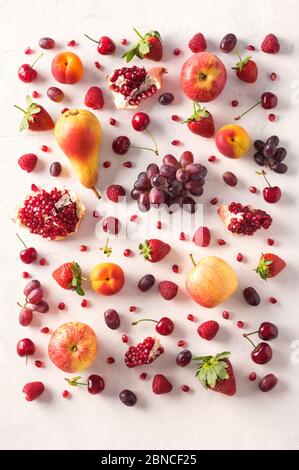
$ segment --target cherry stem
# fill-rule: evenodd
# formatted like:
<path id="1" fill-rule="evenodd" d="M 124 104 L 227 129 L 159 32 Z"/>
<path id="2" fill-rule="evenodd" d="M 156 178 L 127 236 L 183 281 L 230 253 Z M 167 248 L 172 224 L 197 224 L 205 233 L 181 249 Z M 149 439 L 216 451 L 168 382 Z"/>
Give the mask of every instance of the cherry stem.
<path id="1" fill-rule="evenodd" d="M 158 149 L 157 144 L 155 139 L 151 133 L 148 129 L 145 129 L 145 131 L 149 136 L 152 140 L 154 144 L 155 148 L 154 152 L 155 152 L 158 157 L 159 153 L 158 155 Z"/>
<path id="2" fill-rule="evenodd" d="M 18 109 L 24 113 L 25 114 L 27 114 L 27 111 L 20 107 L 21 106 L 15 105 L 13 106 Z"/>
<path id="3" fill-rule="evenodd" d="M 189 258 L 190 258 L 193 265 L 196 266 L 196 263 L 194 259 L 193 254 L 189 254 Z"/>
<path id="4" fill-rule="evenodd" d="M 142 41 L 144 38 L 138 31 L 136 28 L 133 28 L 134 31 L 138 36 Z"/>
<path id="5" fill-rule="evenodd" d="M 146 147 L 142 147 L 138 146 L 130 145 L 131 148 L 146 150 L 151 151 L 155 153 L 157 156 L 157 151 L 154 149 Z"/>
<path id="6" fill-rule="evenodd" d="M 26 250 L 27 248 L 27 246 L 26 245 L 19 235 L 16 233 L 16 235 L 21 242 L 25 248 Z"/>
<path id="7" fill-rule="evenodd" d="M 243 334 L 243 338 L 244 337 L 252 344 L 254 348 L 256 347 L 252 340 L 249 338 L 249 334 Z"/>
<path id="8" fill-rule="evenodd" d="M 261 173 L 263 176 L 266 182 L 270 188 L 272 187 L 270 183 L 269 182 L 269 181 L 266 176 L 266 172 L 263 170 Z"/>
<path id="9" fill-rule="evenodd" d="M 17 304 L 18 306 L 22 308 L 26 308 L 27 305 L 27 301 L 25 301 L 25 305 L 21 305 L 18 301 Z"/>
<path id="10" fill-rule="evenodd" d="M 101 199 L 101 196 L 97 189 L 94 187 L 91 188 L 93 192 L 94 192 L 98 199 Z"/>
<path id="11" fill-rule="evenodd" d="M 252 106 L 247 110 L 240 115 L 234 118 L 234 120 L 239 120 L 246 114 L 258 105 L 261 104 L 261 101 L 258 101 L 257 103 Z"/>
<path id="12" fill-rule="evenodd" d="M 98 44 L 100 42 L 92 38 L 86 34 L 83 35 L 88 38 L 90 40 Z"/>
<path id="13" fill-rule="evenodd" d="M 147 321 L 158 323 L 158 321 L 152 319 L 144 318 L 146 319 L 141 319 L 137 321 L 135 321 L 130 324 L 135 325 L 136 325 L 140 323 L 140 322 Z"/>
<path id="14" fill-rule="evenodd" d="M 34 67 L 34 66 L 37 62 L 43 55 L 43 53 L 41 53 L 35 60 L 31 66 L 32 70 Z"/>
<path id="15" fill-rule="evenodd" d="M 260 331 L 258 330 L 256 331 L 244 334 L 242 335 L 245 337 L 255 334 L 256 334 Z"/>

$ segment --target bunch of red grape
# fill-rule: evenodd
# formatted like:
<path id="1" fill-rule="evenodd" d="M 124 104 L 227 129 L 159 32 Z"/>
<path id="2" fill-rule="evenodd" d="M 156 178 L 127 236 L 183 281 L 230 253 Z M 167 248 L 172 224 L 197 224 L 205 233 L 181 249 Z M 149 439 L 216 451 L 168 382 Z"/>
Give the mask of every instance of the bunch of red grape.
<path id="1" fill-rule="evenodd" d="M 288 169 L 287 165 L 282 162 L 287 155 L 287 150 L 283 147 L 278 147 L 279 143 L 279 139 L 277 135 L 272 135 L 265 143 L 261 140 L 257 140 L 254 142 L 254 146 L 257 151 L 254 156 L 254 159 L 257 164 L 261 166 L 267 166 L 269 169 L 281 174 L 286 173 Z"/>
<path id="2" fill-rule="evenodd" d="M 203 193 L 203 188 L 207 171 L 206 167 L 198 163 L 194 163 L 194 158 L 192 152 L 188 151 L 184 151 L 180 157 L 179 162 L 173 155 L 168 154 L 163 157 L 163 163 L 160 167 L 155 163 L 150 163 L 145 171 L 139 173 L 138 177 L 134 184 L 134 187 L 131 193 L 131 197 L 138 202 L 139 209 L 144 212 L 149 210 L 151 205 L 160 206 L 165 203 L 168 207 L 177 204 L 182 207 L 186 206 L 186 210 L 194 211 L 196 206 L 194 199 L 187 195 L 188 191 L 192 196 L 201 196 Z"/>

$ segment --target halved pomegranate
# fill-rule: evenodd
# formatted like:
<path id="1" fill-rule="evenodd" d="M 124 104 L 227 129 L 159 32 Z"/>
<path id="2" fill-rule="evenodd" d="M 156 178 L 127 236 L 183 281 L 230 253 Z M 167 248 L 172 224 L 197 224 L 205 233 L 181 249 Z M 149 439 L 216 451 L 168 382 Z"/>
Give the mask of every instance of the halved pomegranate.
<path id="1" fill-rule="evenodd" d="M 267 229 L 271 226 L 272 222 L 271 216 L 264 211 L 259 209 L 254 209 L 251 205 L 244 206 L 239 203 L 232 202 L 231 204 L 227 205 L 221 205 L 218 210 L 218 213 L 228 230 L 229 231 L 235 234 L 244 235 L 253 235 L 258 229 L 262 228 Z"/>
<path id="2" fill-rule="evenodd" d="M 166 69 L 162 67 L 155 67 L 148 69 L 141 67 L 133 66 L 131 67 L 123 67 L 112 72 L 107 78 L 108 85 L 113 95 L 114 102 L 117 109 L 136 109 L 139 105 L 141 101 L 154 95 L 162 86 L 162 78 L 164 73 L 167 73 Z"/>
<path id="3" fill-rule="evenodd" d="M 71 235 L 75 234 L 85 213 L 85 208 L 78 198 L 74 191 L 66 189 L 60 189 L 54 188 L 48 192 L 43 189 L 37 192 L 30 193 L 25 199 L 22 205 L 18 207 L 15 219 L 17 223 L 20 227 L 28 229 L 32 233 L 40 235 L 44 238 L 51 240 L 62 240 Z"/>

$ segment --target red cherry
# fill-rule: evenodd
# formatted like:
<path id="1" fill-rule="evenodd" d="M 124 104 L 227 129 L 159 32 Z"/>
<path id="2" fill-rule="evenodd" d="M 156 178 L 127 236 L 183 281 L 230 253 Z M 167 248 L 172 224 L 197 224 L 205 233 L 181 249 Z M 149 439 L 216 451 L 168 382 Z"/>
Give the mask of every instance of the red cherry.
<path id="1" fill-rule="evenodd" d="M 271 346 L 264 342 L 261 342 L 255 347 L 251 353 L 251 357 L 254 362 L 258 364 L 264 364 L 270 361 L 272 357 L 272 350 Z"/>
<path id="2" fill-rule="evenodd" d="M 104 380 L 101 376 L 94 374 L 93 374 L 89 376 L 87 380 L 87 388 L 89 393 L 93 394 L 97 394 L 101 393 L 104 389 L 105 388 L 105 384 Z"/>
<path id="3" fill-rule="evenodd" d="M 273 186 L 275 187 L 265 187 L 263 190 L 263 196 L 265 201 L 269 203 L 275 203 L 279 201 L 281 197 L 281 189 L 277 186 Z"/>
<path id="4" fill-rule="evenodd" d="M 170 335 L 173 332 L 174 328 L 174 324 L 172 320 L 167 317 L 163 317 L 158 321 L 151 319 L 143 319 L 133 322 L 132 321 L 132 325 L 136 325 L 140 323 L 140 322 L 147 321 L 155 322 L 156 323 L 156 327 L 155 328 L 158 333 L 164 336 Z"/>
<path id="5" fill-rule="evenodd" d="M 16 234 L 19 239 L 24 246 L 25 249 L 20 252 L 19 255 L 20 258 L 22 262 L 26 264 L 30 264 L 36 261 L 38 255 L 36 249 L 32 247 L 30 247 L 28 248 L 21 238 L 20 238 L 18 234 Z"/>
<path id="6" fill-rule="evenodd" d="M 127 153 L 130 147 L 130 139 L 126 136 L 120 136 L 116 138 L 115 138 L 112 144 L 112 148 L 115 153 L 119 155 L 123 155 Z"/>
<path id="7" fill-rule="evenodd" d="M 37 72 L 34 68 L 34 66 L 39 59 L 43 54 L 41 54 L 33 63 L 32 65 L 28 64 L 24 64 L 19 67 L 18 72 L 18 76 L 20 80 L 26 83 L 30 83 L 34 81 L 37 77 Z"/>
<path id="8" fill-rule="evenodd" d="M 25 338 L 23 339 L 21 339 L 17 344 L 17 354 L 22 357 L 30 355 L 33 355 L 35 351 L 35 346 L 31 339 Z"/>
<path id="9" fill-rule="evenodd" d="M 264 109 L 270 109 L 275 108 L 278 102 L 277 96 L 270 92 L 266 92 L 261 95 L 261 104 Z"/>
<path id="10" fill-rule="evenodd" d="M 139 112 L 137 114 L 136 112 L 132 118 L 132 125 L 134 129 L 135 130 L 139 132 L 142 131 L 146 130 L 150 122 L 150 118 L 147 113 Z"/>
<path id="11" fill-rule="evenodd" d="M 100 54 L 104 55 L 108 55 L 113 53 L 115 50 L 115 44 L 112 39 L 106 36 L 102 36 L 98 41 L 90 37 L 86 34 L 85 33 L 85 37 L 98 44 L 97 50 Z"/>
<path id="12" fill-rule="evenodd" d="M 275 324 L 274 324 L 270 322 L 263 322 L 262 324 L 261 322 L 258 332 L 258 336 L 262 339 L 268 341 L 274 339 L 278 336 L 278 329 Z"/>

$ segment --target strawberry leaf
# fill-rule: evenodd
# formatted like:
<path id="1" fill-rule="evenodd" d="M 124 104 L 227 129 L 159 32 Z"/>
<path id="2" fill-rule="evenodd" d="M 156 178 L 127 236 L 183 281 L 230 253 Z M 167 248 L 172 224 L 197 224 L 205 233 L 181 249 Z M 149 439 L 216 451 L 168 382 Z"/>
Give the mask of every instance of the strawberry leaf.
<path id="1" fill-rule="evenodd" d="M 85 294 L 85 293 L 81 286 L 79 284 L 76 288 L 76 293 L 81 296 L 84 296 Z"/>
<path id="2" fill-rule="evenodd" d="M 150 49 L 150 45 L 147 40 L 143 40 L 139 42 L 138 48 L 139 52 L 142 57 L 148 53 L 149 53 Z"/>
<path id="3" fill-rule="evenodd" d="M 150 32 L 146 33 L 145 37 L 157 37 L 162 43 L 162 39 L 160 33 L 157 31 L 148 31 Z"/>
<path id="4" fill-rule="evenodd" d="M 131 61 L 133 59 L 137 52 L 138 46 L 134 46 L 126 51 L 122 56 L 122 58 L 125 58 L 127 63 Z"/>
<path id="5" fill-rule="evenodd" d="M 227 372 L 228 364 L 227 362 L 222 360 L 228 358 L 231 354 L 228 352 L 223 352 L 215 356 L 211 356 L 193 357 L 193 360 L 199 360 L 198 367 L 195 375 L 198 380 L 206 387 L 214 389 L 218 381 L 225 380 L 229 378 L 229 376 Z"/>

